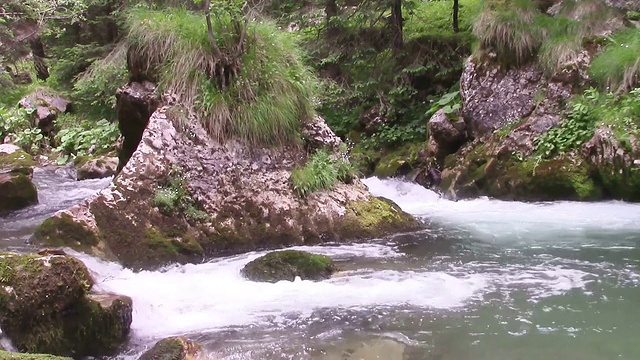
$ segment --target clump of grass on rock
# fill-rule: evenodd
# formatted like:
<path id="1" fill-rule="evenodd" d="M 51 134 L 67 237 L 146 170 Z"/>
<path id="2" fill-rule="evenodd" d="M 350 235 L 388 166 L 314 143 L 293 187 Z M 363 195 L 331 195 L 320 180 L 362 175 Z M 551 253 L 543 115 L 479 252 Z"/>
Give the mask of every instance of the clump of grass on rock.
<path id="1" fill-rule="evenodd" d="M 217 43 L 226 58 L 221 59 L 215 54 L 207 35 L 207 27 L 204 15 L 180 9 L 157 11 L 137 7 L 128 16 L 129 67 L 151 79 L 158 82 L 162 89 L 179 95 L 182 103 L 197 112 L 203 125 L 214 139 L 222 141 L 232 138 L 243 140 L 250 144 L 265 145 L 280 145 L 298 142 L 301 121 L 312 117 L 315 113 L 312 102 L 317 86 L 317 80 L 310 70 L 301 62 L 302 55 L 294 36 L 278 29 L 273 23 L 265 21 L 250 21 L 247 25 L 247 35 L 241 52 L 237 51 L 236 37 L 231 29 L 233 21 L 230 16 L 220 15 L 213 25 Z"/>

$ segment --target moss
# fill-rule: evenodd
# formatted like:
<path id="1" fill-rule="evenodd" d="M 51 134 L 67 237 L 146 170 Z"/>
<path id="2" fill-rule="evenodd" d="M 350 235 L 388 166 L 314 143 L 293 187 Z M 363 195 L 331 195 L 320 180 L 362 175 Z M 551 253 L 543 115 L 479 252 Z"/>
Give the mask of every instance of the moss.
<path id="1" fill-rule="evenodd" d="M 16 210 L 38 203 L 37 191 L 36 187 L 28 176 L 22 173 L 11 173 L 7 174 L 0 174 L 0 213 Z"/>
<path id="2" fill-rule="evenodd" d="M 87 296 L 93 284 L 88 271 L 82 262 L 71 257 L 56 255 L 21 255 L 2 253 L 0 257 L 0 273 L 2 277 L 0 291 L 0 326 L 20 351 L 49 353 L 59 355 L 71 355 L 79 357 L 87 355 L 101 355 L 114 351 L 124 339 L 129 327 L 131 318 L 131 303 L 129 298 L 117 297 L 104 307 L 98 302 Z"/>
<path id="3" fill-rule="evenodd" d="M 33 239 L 38 242 L 53 246 L 62 247 L 69 247 L 81 251 L 87 251 L 88 248 L 98 245 L 99 240 L 95 233 L 89 229 L 84 224 L 75 221 L 71 215 L 62 212 L 62 214 L 52 217 L 44 221 L 34 232 Z"/>
<path id="4" fill-rule="evenodd" d="M 611 164 L 606 166 L 602 166 L 596 170 L 599 181 L 602 185 L 607 196 L 616 199 L 631 201 L 640 201 L 640 168 L 632 168 L 622 169 L 617 166 Z"/>
<path id="5" fill-rule="evenodd" d="M 321 255 L 317 255 L 302 251 L 292 250 L 285 250 L 273 252 L 252 261 L 245 266 L 242 270 L 242 274 L 250 280 L 264 282 L 275 282 L 283 280 L 293 281 L 298 276 L 304 280 L 320 280 L 329 278 L 335 270 L 333 262 L 329 257 Z"/>
<path id="6" fill-rule="evenodd" d="M 351 202 L 347 205 L 343 227 L 343 235 L 349 238 L 376 237 L 385 235 L 392 232 L 409 230 L 418 228 L 419 224 L 416 219 L 403 211 L 393 202 L 384 198 L 371 196 L 370 199 Z"/>
<path id="7" fill-rule="evenodd" d="M 388 177 L 407 174 L 411 170 L 418 161 L 419 157 L 419 151 L 423 148 L 424 144 L 414 143 L 409 143 L 400 148 L 387 153 L 380 158 L 375 168 L 373 175 L 380 177 Z"/>
<path id="8" fill-rule="evenodd" d="M 165 234 L 154 228 L 150 228 L 145 231 L 145 236 L 143 242 L 149 249 L 159 253 L 163 257 L 177 257 L 179 254 L 188 255 L 198 254 L 203 255 L 203 250 L 199 243 L 192 237 L 185 234 L 182 236 L 176 236 L 176 238 L 170 238 Z"/>
<path id="9" fill-rule="evenodd" d="M 74 158 L 74 163 L 75 167 L 79 168 L 86 164 L 87 162 L 91 160 L 91 157 L 86 155 L 82 155 Z"/>
<path id="10" fill-rule="evenodd" d="M 201 351 L 201 347 L 196 343 L 182 337 L 173 337 L 161 340 L 155 344 L 152 348 L 140 356 L 139 360 L 187 360 L 192 359 Z"/>
<path id="11" fill-rule="evenodd" d="M 61 357 L 45 354 L 31 354 L 15 353 L 3 351 L 0 351 L 0 360 L 71 360 L 71 358 Z"/>
<path id="12" fill-rule="evenodd" d="M 36 164 L 32 157 L 24 151 L 19 150 L 9 154 L 5 153 L 0 153 L 0 169 L 7 169 L 14 173 L 20 173 L 26 175 L 31 175 L 33 171 L 33 168 Z"/>

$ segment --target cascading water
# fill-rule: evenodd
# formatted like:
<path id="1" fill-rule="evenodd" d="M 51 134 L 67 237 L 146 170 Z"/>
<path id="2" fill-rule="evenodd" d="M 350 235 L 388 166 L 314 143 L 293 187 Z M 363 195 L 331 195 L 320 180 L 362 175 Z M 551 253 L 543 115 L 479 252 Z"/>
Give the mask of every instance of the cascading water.
<path id="1" fill-rule="evenodd" d="M 640 332 L 640 296 L 638 266 L 640 259 L 640 205 L 617 202 L 585 203 L 564 202 L 546 203 L 524 203 L 479 199 L 454 202 L 441 199 L 435 193 L 404 181 L 371 179 L 364 180 L 374 194 L 395 200 L 403 209 L 425 220 L 426 230 L 353 245 L 314 246 L 302 249 L 331 256 L 342 270 L 332 279 L 319 282 L 300 281 L 271 284 L 247 282 L 239 273 L 242 266 L 263 253 L 249 253 L 195 265 L 171 266 L 162 271 L 134 273 L 119 266 L 76 253 L 91 269 L 101 289 L 131 296 L 135 304 L 131 343 L 121 357 L 134 358 L 146 346 L 165 336 L 184 334 L 198 341 L 217 359 L 436 359 L 445 360 L 478 359 L 640 359 L 640 346 L 636 345 Z"/>

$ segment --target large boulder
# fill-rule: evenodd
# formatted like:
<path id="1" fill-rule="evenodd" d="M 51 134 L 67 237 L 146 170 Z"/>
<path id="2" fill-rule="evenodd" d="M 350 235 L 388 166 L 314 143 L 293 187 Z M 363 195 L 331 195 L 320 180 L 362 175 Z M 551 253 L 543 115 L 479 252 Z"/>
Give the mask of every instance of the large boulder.
<path id="1" fill-rule="evenodd" d="M 264 282 L 275 282 L 283 280 L 293 281 L 297 276 L 304 280 L 321 280 L 330 278 L 336 269 L 331 258 L 321 255 L 312 254 L 307 252 L 295 250 L 285 250 L 283 251 L 275 251 L 249 262 L 241 271 L 246 278 L 253 281 Z"/>
<path id="2" fill-rule="evenodd" d="M 518 68 L 507 69 L 498 65 L 479 62 L 470 58 L 466 63 L 460 82 L 460 92 L 463 102 L 462 115 L 467 125 L 471 136 L 478 137 L 491 132 L 508 124 L 519 120 L 531 114 L 536 106 L 534 98 L 542 87 L 542 72 L 534 65 L 529 65 Z"/>
<path id="3" fill-rule="evenodd" d="M 202 349 L 200 345 L 183 337 L 172 337 L 170 338 L 166 338 L 157 342 L 153 347 L 141 355 L 138 360 L 193 360 L 198 359 Z"/>
<path id="4" fill-rule="evenodd" d="M 86 267 L 77 259 L 54 252 L 43 251 L 39 254 L 29 255 L 21 255 L 10 253 L 0 253 L 0 327 L 19 351 L 78 357 L 103 355 L 111 353 L 117 349 L 127 337 L 132 317 L 132 303 L 130 298 L 117 295 L 92 293 L 93 281 Z"/>
<path id="5" fill-rule="evenodd" d="M 38 203 L 37 190 L 31 179 L 35 163 L 31 156 L 26 153 L 16 146 L 11 144 L 0 144 L 0 214 L 20 209 Z"/>
<path id="6" fill-rule="evenodd" d="M 419 227 L 418 222 L 394 204 L 372 197 L 364 185 L 356 179 L 350 184 L 339 183 L 331 190 L 318 191 L 302 199 L 294 190 L 290 182 L 291 171 L 307 156 L 305 148 L 296 144 L 280 148 L 252 147 L 234 140 L 221 143 L 213 141 L 197 119 L 173 106 L 170 98 L 165 96 L 164 103 L 145 120 L 141 114 L 149 113 L 154 87 L 133 84 L 135 91 L 120 90 L 118 100 L 131 108 L 128 112 L 121 111 L 119 122 L 127 149 L 134 151 L 112 184 L 95 196 L 76 206 L 57 214 L 44 232 L 36 232 L 35 240 L 67 245 L 100 256 L 117 260 L 126 266 L 138 269 L 158 267 L 173 262 L 199 262 L 205 257 L 292 245 L 371 238 Z M 84 242 L 63 229 L 71 223 L 76 230 L 79 226 L 93 235 Z M 313 137 L 312 147 L 319 146 L 318 140 L 327 139 L 326 148 L 333 148 L 334 138 L 329 136 Z M 66 226 L 56 227 L 54 223 L 67 216 Z M 138 103 L 143 109 L 135 110 Z"/>
<path id="7" fill-rule="evenodd" d="M 19 101 L 19 105 L 23 108 L 33 110 L 35 118 L 35 123 L 44 135 L 50 135 L 54 130 L 55 126 L 54 122 L 58 115 L 65 113 L 71 110 L 70 102 L 66 99 L 59 95 L 54 93 L 47 89 L 39 89 Z"/>
<path id="8" fill-rule="evenodd" d="M 427 148 L 428 156 L 433 156 L 438 164 L 442 164 L 444 157 L 452 153 L 455 153 L 466 140 L 465 124 L 463 120 L 458 120 L 453 122 L 441 108 L 429 119 L 428 126 L 429 139 Z"/>

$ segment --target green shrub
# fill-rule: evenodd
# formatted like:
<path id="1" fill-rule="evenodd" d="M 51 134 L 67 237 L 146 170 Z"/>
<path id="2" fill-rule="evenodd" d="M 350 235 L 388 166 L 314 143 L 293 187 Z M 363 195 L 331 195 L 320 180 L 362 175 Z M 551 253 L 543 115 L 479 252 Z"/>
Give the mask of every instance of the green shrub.
<path id="1" fill-rule="evenodd" d="M 301 120 L 314 116 L 312 100 L 316 92 L 317 79 L 301 61 L 302 56 L 294 36 L 280 30 L 271 22 L 249 21 L 245 49 L 238 63 L 230 65 L 228 70 L 229 84 L 225 84 L 224 74 L 215 74 L 211 80 L 209 74 L 222 60 L 215 57 L 207 36 L 207 29 L 203 15 L 177 9 L 155 11 L 139 8 L 130 12 L 127 22 L 129 29 L 127 38 L 133 51 L 148 69 L 154 69 L 163 90 L 179 94 L 183 103 L 197 112 L 205 127 L 214 138 L 221 140 L 236 138 L 252 144 L 274 145 L 298 141 Z M 221 49 L 233 60 L 235 49 L 228 48 L 234 41 L 231 18 L 221 13 L 214 30 Z"/>
<path id="2" fill-rule="evenodd" d="M 86 71 L 79 76 L 73 86 L 73 94 L 74 100 L 80 102 L 82 107 L 86 110 L 84 115 L 91 115 L 95 118 L 105 118 L 109 120 L 115 120 L 116 116 L 115 110 L 116 100 L 115 96 L 116 90 L 127 82 L 128 78 L 128 74 L 126 66 L 126 47 L 123 42 L 115 48 L 111 53 L 104 58 L 96 61 L 91 64 Z"/>
<path id="3" fill-rule="evenodd" d="M 0 106 L 0 143 L 7 136 L 13 137 L 13 142 L 27 152 L 33 155 L 38 154 L 46 142 L 44 137 L 39 128 L 32 126 L 32 115 L 35 110 L 29 109 L 30 110 L 15 107 L 7 108 Z"/>
<path id="4" fill-rule="evenodd" d="M 103 119 L 96 122 L 89 120 L 79 122 L 76 116 L 68 114 L 61 114 L 55 122 L 61 130 L 55 135 L 54 139 L 58 146 L 53 151 L 61 155 L 58 160 L 59 163 L 65 163 L 69 160 L 71 156 L 84 156 L 88 155 L 90 150 L 98 154 L 107 152 L 113 148 L 120 134 L 117 124 Z"/>
<path id="5" fill-rule="evenodd" d="M 587 89 L 583 95 L 575 97 L 572 101 L 570 109 L 566 117 L 559 126 L 553 128 L 536 140 L 536 154 L 542 158 L 550 158 L 556 155 L 565 153 L 578 148 L 592 137 L 597 127 L 605 126 L 612 130 L 615 137 L 624 145 L 630 144 L 630 136 L 640 136 L 640 88 L 632 90 L 628 93 L 617 96 L 612 93 L 601 93 L 594 89 Z"/>
<path id="6" fill-rule="evenodd" d="M 628 91 L 640 84 L 640 29 L 635 28 L 623 31 L 609 38 L 609 43 L 605 49 L 593 59 L 590 69 L 590 75 L 599 84 L 617 92 Z"/>
<path id="7" fill-rule="evenodd" d="M 291 181 L 294 189 L 301 197 L 305 197 L 310 194 L 316 191 L 332 189 L 338 182 L 342 182 L 349 183 L 353 177 L 357 175 L 357 169 L 349 160 L 344 153 L 342 154 L 333 155 L 325 150 L 319 150 L 308 158 L 306 164 L 302 167 L 294 169 L 291 174 Z"/>

